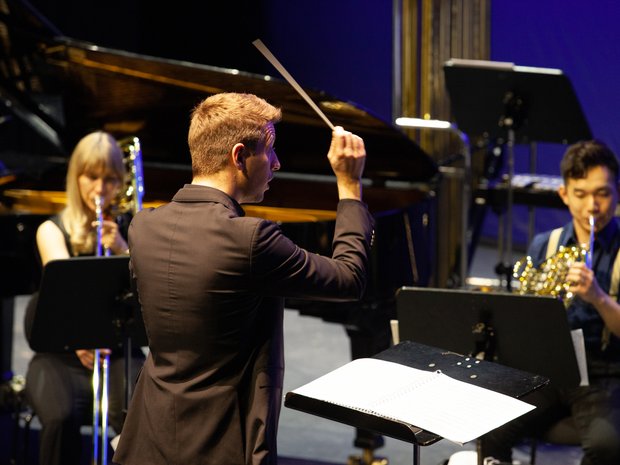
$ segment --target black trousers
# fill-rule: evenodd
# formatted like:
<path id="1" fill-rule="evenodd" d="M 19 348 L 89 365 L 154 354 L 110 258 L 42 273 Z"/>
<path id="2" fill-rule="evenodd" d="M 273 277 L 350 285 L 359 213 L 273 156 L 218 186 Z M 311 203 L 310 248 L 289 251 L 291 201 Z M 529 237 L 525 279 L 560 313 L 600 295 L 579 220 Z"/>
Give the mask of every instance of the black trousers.
<path id="1" fill-rule="evenodd" d="M 40 438 L 40 465 L 79 465 L 82 440 L 80 434 L 80 425 L 92 425 L 93 406 L 92 371 L 83 366 L 75 354 L 72 352 L 59 354 L 55 353 L 37 353 L 30 362 L 26 378 L 26 399 L 38 417 L 42 426 Z M 125 374 L 125 362 L 123 357 L 113 355 L 110 360 L 109 380 L 109 425 L 119 434 L 124 420 Z M 133 383 L 144 359 L 139 353 L 134 352 L 132 359 L 132 373 L 128 382 Z"/>
<path id="2" fill-rule="evenodd" d="M 482 457 L 491 456 L 504 462 L 511 463 L 513 445 L 524 437 L 538 436 L 563 417 L 571 414 L 581 439 L 584 455 L 581 465 L 620 465 L 620 377 L 607 377 L 590 379 L 590 385 L 568 389 L 559 389 L 550 385 L 535 392 L 523 400 L 538 407 L 534 410 L 493 431 L 482 437 Z"/>

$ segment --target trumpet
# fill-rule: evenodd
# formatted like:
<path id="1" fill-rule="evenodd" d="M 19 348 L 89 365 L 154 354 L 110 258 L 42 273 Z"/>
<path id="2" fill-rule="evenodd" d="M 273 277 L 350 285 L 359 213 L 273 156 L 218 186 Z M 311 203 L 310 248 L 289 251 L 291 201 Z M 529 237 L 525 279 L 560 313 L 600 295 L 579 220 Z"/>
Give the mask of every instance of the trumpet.
<path id="1" fill-rule="evenodd" d="M 555 254 L 547 258 L 537 269 L 534 265 L 532 259 L 528 256 L 516 262 L 513 268 L 513 276 L 519 283 L 519 288 L 514 291 L 519 294 L 550 296 L 560 299 L 568 307 L 572 301 L 574 295 L 569 289 L 571 284 L 565 279 L 572 264 L 578 261 L 586 261 L 590 251 L 584 246 L 574 246 L 568 247 L 560 246 Z"/>

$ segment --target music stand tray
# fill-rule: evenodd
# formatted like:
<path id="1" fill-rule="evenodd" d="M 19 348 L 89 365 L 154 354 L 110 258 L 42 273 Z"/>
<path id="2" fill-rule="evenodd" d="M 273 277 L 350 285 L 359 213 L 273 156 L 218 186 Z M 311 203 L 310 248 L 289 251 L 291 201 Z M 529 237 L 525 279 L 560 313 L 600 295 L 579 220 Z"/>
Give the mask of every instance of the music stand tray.
<path id="1" fill-rule="evenodd" d="M 49 261 L 44 268 L 30 338 L 30 345 L 33 350 L 41 352 L 61 352 L 79 349 L 122 348 L 128 337 L 136 346 L 147 346 L 147 340 L 139 306 L 136 299 L 130 291 L 129 256 L 113 256 L 109 257 L 79 257 Z"/>
<path id="2" fill-rule="evenodd" d="M 591 131 L 571 82 L 567 75 L 558 69 L 518 66 L 511 63 L 476 60 L 452 59 L 444 64 L 444 75 L 453 113 L 460 130 L 473 137 L 485 134 L 492 138 L 506 138 L 506 129 L 514 129 L 516 143 L 549 142 L 566 144 L 593 138 Z"/>
<path id="3" fill-rule="evenodd" d="M 534 296 L 506 293 L 407 287 L 397 290 L 397 315 L 399 323 L 399 335 L 401 339 L 437 346 L 465 355 L 473 355 L 486 350 L 493 360 L 503 365 L 548 377 L 556 386 L 570 387 L 579 385 L 580 376 L 565 309 L 562 302 L 551 297 Z"/>
<path id="4" fill-rule="evenodd" d="M 481 360 L 476 361 L 450 351 L 409 341 L 404 341 L 372 357 L 374 359 L 387 361 L 426 371 L 440 371 L 454 379 L 506 395 L 518 398 L 543 386 L 548 382 L 546 378 Z M 419 462 L 419 446 L 431 445 L 442 439 L 441 436 L 404 422 L 379 416 L 373 413 L 347 407 L 292 391 L 286 394 L 284 406 L 359 428 L 369 430 L 414 444 L 414 464 Z M 391 381 L 385 380 L 387 388 Z M 369 378 L 374 373 L 368 373 Z"/>

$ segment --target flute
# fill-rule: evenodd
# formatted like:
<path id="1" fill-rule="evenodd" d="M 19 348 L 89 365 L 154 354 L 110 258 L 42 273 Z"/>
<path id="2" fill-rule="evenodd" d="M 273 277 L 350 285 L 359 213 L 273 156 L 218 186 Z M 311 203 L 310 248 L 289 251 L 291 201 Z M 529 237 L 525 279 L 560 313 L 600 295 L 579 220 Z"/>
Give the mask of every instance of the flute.
<path id="1" fill-rule="evenodd" d="M 95 201 L 96 225 L 96 236 L 97 240 L 95 252 L 96 256 L 110 256 L 110 249 L 103 246 L 102 242 L 103 220 L 104 222 L 103 213 L 103 196 L 95 196 Z"/>

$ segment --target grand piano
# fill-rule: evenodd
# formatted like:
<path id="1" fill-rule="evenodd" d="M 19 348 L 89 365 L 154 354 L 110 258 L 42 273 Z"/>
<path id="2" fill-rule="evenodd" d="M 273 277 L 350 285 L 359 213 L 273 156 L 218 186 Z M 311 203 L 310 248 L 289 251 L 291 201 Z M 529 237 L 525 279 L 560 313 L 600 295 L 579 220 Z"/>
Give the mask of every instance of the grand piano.
<path id="1" fill-rule="evenodd" d="M 6 301 L 14 296 L 33 292 L 38 287 L 39 269 L 35 253 L 34 234 L 39 223 L 62 207 L 53 194 L 63 190 L 67 160 L 76 141 L 89 131 L 102 128 L 119 138 L 139 137 L 142 149 L 146 205 L 168 202 L 181 185 L 191 180 L 190 159 L 186 142 L 190 110 L 206 96 L 226 91 L 255 93 L 283 109 L 283 120 L 278 125 L 277 149 L 281 165 L 261 206 L 248 206 L 247 213 L 277 220 L 286 234 L 310 250 L 329 255 L 337 193 L 326 155 L 331 131 L 287 83 L 277 77 L 141 55 L 107 48 L 66 37 L 35 10 L 19 0 L 5 0 L 0 3 L 0 203 L 0 296 Z M 377 221 L 371 266 L 371 281 L 361 303 L 335 304 L 287 300 L 287 308 L 344 325 L 351 340 L 351 358 L 373 355 L 389 345 L 389 319 L 395 316 L 394 291 L 402 285 L 426 286 L 432 281 L 435 216 L 434 188 L 438 173 L 435 163 L 407 136 L 354 103 L 338 100 L 323 92 L 306 89 L 332 122 L 364 137 L 368 155 L 364 177 L 364 197 Z M 358 447 L 374 447 L 367 438 L 358 436 Z"/>

